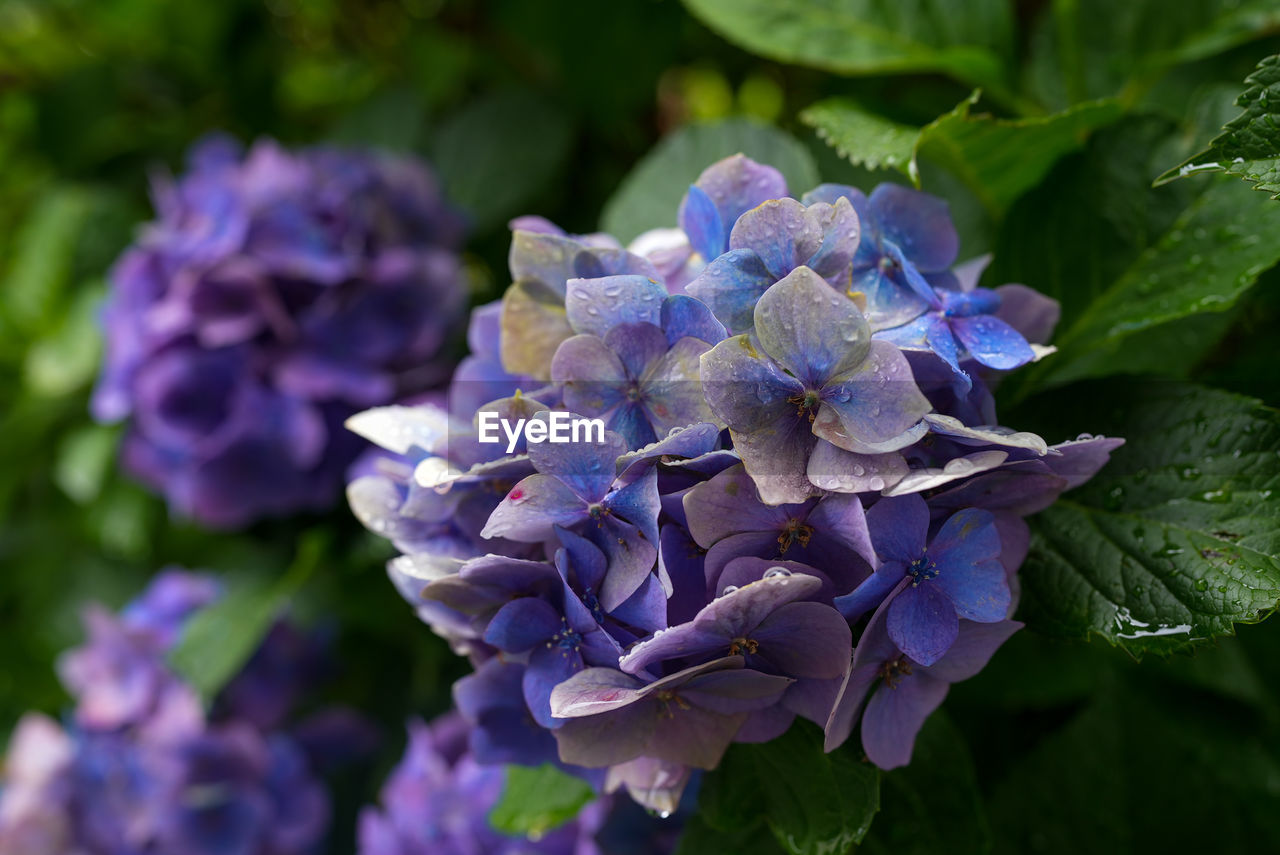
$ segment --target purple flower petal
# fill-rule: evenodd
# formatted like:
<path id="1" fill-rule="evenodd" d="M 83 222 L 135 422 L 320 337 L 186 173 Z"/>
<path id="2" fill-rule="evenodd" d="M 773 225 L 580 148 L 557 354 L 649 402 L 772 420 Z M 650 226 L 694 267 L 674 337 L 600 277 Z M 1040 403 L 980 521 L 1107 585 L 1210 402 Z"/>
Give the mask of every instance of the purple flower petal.
<path id="1" fill-rule="evenodd" d="M 1061 316 L 1061 308 L 1059 302 L 1021 284 L 1005 284 L 994 289 L 1000 298 L 1000 307 L 995 315 L 1018 332 L 1028 343 L 1047 344 Z"/>
<path id="2" fill-rule="evenodd" d="M 931 665 L 943 656 L 956 639 L 959 624 L 955 608 L 947 595 L 928 581 L 918 585 L 905 587 L 888 605 L 886 625 L 890 639 L 909 657 L 923 665 Z"/>
<path id="3" fill-rule="evenodd" d="M 896 561 L 906 566 L 923 554 L 926 543 L 929 521 L 929 510 L 925 501 L 916 494 L 904 497 L 878 500 L 866 514 L 867 524 L 876 554 L 882 561 Z"/>
<path id="4" fill-rule="evenodd" d="M 900 678 L 896 685 L 882 684 L 875 690 L 867 704 L 863 717 L 861 733 L 863 747 L 869 759 L 877 766 L 886 770 L 906 765 L 910 760 L 916 736 L 926 719 L 943 701 L 949 689 L 948 683 L 920 674 L 912 674 Z"/>
<path id="5" fill-rule="evenodd" d="M 970 356 L 982 364 L 992 368 L 1004 370 L 1012 369 L 1032 361 L 1035 355 L 1029 344 L 1013 327 L 993 315 L 978 315 L 970 317 L 956 317 L 951 320 L 951 328 Z"/>
<path id="6" fill-rule="evenodd" d="M 736 249 L 715 258 L 686 288 L 687 293 L 705 304 L 730 334 L 749 332 L 754 324 L 754 308 L 760 298 L 777 280 L 766 268 L 764 263 L 756 253 L 749 249 Z"/>
<path id="7" fill-rule="evenodd" d="M 656 326 L 660 323 L 662 302 L 667 296 L 667 290 L 653 278 L 641 275 L 615 275 L 597 278 L 568 280 L 566 287 L 566 309 L 568 321 L 575 332 L 603 336 L 616 325 L 624 323 L 648 323 Z"/>
<path id="8" fill-rule="evenodd" d="M 935 196 L 898 185 L 885 183 L 876 187 L 869 197 L 868 206 L 871 216 L 878 225 L 882 236 L 900 248 L 908 260 L 922 271 L 939 271 L 950 267 L 958 255 L 959 239 L 951 220 L 947 203 Z"/>
<path id="9" fill-rule="evenodd" d="M 586 511 L 584 500 L 559 478 L 543 474 L 534 474 L 524 479 L 511 489 L 490 516 L 481 533 L 484 538 L 501 537 L 521 542 L 539 542 L 547 539 L 553 534 L 555 525 L 570 526 L 584 518 Z M 568 448 L 568 444 L 549 447 Z"/>
<path id="10" fill-rule="evenodd" d="M 533 597 L 525 597 L 506 603 L 491 619 L 485 631 L 484 641 L 508 653 L 520 653 L 543 644 L 561 628 L 562 618 L 559 612 L 547 601 Z"/>
<path id="11" fill-rule="evenodd" d="M 758 659 L 768 663 L 778 673 L 799 678 L 828 679 L 842 677 L 848 668 L 852 647 L 851 631 L 845 619 L 829 605 L 815 602 L 793 602 L 777 609 L 750 632 L 750 640 L 758 644 L 758 650 L 749 657 L 753 661 Z"/>
<path id="12" fill-rule="evenodd" d="M 946 656 L 928 668 L 928 673 L 937 679 L 952 683 L 968 679 L 974 676 L 984 668 L 999 647 L 1024 625 L 1016 621 L 1001 621 L 993 623 L 975 623 L 966 621 L 961 623 L 957 638 Z"/>
<path id="13" fill-rule="evenodd" d="M 902 454 L 895 452 L 879 454 L 859 454 L 845 450 L 825 440 L 820 440 L 815 447 L 807 466 L 807 476 L 812 484 L 824 490 L 845 493 L 878 492 L 897 483 L 908 473 L 909 467 Z"/>
<path id="14" fill-rule="evenodd" d="M 850 300 L 835 291 L 812 270 L 801 266 L 771 287 L 759 300 L 754 311 L 755 335 L 764 351 L 807 388 L 821 388 L 832 378 L 841 376 L 858 368 L 868 356 L 871 333 L 865 317 Z M 889 369 L 888 356 L 882 356 L 883 370 Z"/>

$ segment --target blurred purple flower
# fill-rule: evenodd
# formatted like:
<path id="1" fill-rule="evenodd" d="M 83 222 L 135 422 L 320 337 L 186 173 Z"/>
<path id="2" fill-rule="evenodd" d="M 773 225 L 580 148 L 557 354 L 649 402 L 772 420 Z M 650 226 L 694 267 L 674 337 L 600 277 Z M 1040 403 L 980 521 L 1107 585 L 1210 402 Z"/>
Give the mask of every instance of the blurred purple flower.
<path id="1" fill-rule="evenodd" d="M 450 371 L 443 351 L 467 302 L 456 252 L 461 237 L 460 220 L 445 207 L 431 174 L 413 162 L 368 153 L 320 148 L 291 154 L 268 140 L 257 143 L 243 156 L 233 142 L 215 137 L 191 152 L 188 174 L 177 180 L 158 180 L 154 195 L 158 217 L 116 264 L 104 320 L 108 352 L 91 407 L 99 420 L 131 422 L 121 451 L 124 468 L 167 498 L 174 512 L 214 527 L 240 527 L 262 517 L 326 507 L 336 498 L 343 473 L 360 445 L 340 428 L 343 419 L 358 410 L 440 384 Z"/>
<path id="2" fill-rule="evenodd" d="M 308 855 L 322 839 L 329 826 L 329 796 L 314 775 L 312 758 L 294 736 L 280 728 L 297 691 L 285 681 L 282 698 L 261 706 L 244 687 L 264 679 L 261 672 L 213 704 L 215 712 L 207 716 L 194 690 L 169 668 L 166 659 L 189 618 L 216 599 L 219 586 L 208 576 L 168 568 L 154 578 L 150 586 L 116 616 L 97 606 L 86 611 L 89 642 L 65 655 L 60 665 L 64 683 L 76 702 L 74 722 L 65 730 L 42 716 L 27 716 L 14 736 L 0 797 L 0 851 L 38 855 L 146 855 L 175 852 L 197 855 Z M 277 627 L 246 673 L 269 671 L 283 660 L 295 660 L 307 643 Z M 342 725 L 349 734 L 360 730 L 349 717 Z"/>
<path id="3" fill-rule="evenodd" d="M 466 749 L 465 722 L 452 713 L 428 725 L 416 720 L 409 723 L 409 741 L 403 758 L 390 775 L 381 792 L 381 809 L 365 807 L 359 822 L 359 855 L 574 855 L 599 855 L 594 839 L 604 817 L 606 804 L 598 802 L 588 806 L 577 818 L 534 839 L 505 835 L 492 828 L 487 817 L 502 793 L 504 778 L 502 767 L 479 765 Z"/>

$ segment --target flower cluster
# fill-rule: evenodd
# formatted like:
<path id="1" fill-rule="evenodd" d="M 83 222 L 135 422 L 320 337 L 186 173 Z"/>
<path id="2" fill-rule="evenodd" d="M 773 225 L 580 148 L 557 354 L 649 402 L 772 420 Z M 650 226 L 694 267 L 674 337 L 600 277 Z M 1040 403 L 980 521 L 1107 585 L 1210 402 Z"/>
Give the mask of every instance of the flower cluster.
<path id="1" fill-rule="evenodd" d="M 311 852 L 328 828 L 329 797 L 313 773 L 314 764 L 331 756 L 325 747 L 338 731 L 347 744 L 367 739 L 366 727 L 338 709 L 319 714 L 291 732 L 281 729 L 293 703 L 316 665 L 315 645 L 281 622 L 217 700 L 212 715 L 206 715 L 195 692 L 165 665 L 187 619 L 220 596 L 216 582 L 207 576 L 168 569 L 118 615 L 94 606 L 86 612 L 88 642 L 62 657 L 59 674 L 77 704 L 65 727 L 38 713 L 24 716 L 10 742 L 0 803 L 0 851 L 33 855 L 145 855 L 180 852 L 195 855 L 287 855 Z"/>
<path id="2" fill-rule="evenodd" d="M 601 851 L 595 841 L 607 809 L 605 801 L 592 802 L 576 820 L 535 839 L 500 834 L 487 819 L 500 796 L 505 782 L 502 768 L 477 764 L 467 750 L 466 723 L 455 714 L 445 715 L 428 725 L 418 720 L 410 723 L 406 753 L 383 786 L 380 810 L 370 807 L 361 812 L 359 828 L 359 855 L 554 855 L 598 855 Z"/>
<path id="3" fill-rule="evenodd" d="M 462 223 L 444 204 L 432 176 L 418 163 L 374 154 L 323 148 L 291 154 L 270 141 L 257 142 L 245 155 L 227 139 L 213 138 L 193 149 L 188 173 L 176 181 L 159 179 L 153 192 L 158 217 L 116 264 L 104 320 L 107 357 L 91 406 L 96 419 L 131 422 L 120 454 L 125 469 L 167 498 L 174 512 L 212 526 L 233 528 L 266 516 L 331 506 L 360 444 L 340 426 L 351 413 L 427 389 L 449 378 L 444 349 L 467 304 L 457 255 Z"/>
<path id="4" fill-rule="evenodd" d="M 825 729 L 829 751 L 846 741 L 857 724 L 866 756 L 885 769 L 908 763 L 917 731 L 954 683 L 975 674 L 1016 628 L 1017 572 L 1029 545 L 1025 518 L 1096 473 L 1121 440 L 1086 436 L 1057 444 L 998 425 L 989 383 L 1001 372 L 1047 355 L 1057 304 L 1018 284 L 990 290 L 975 286 L 982 262 L 957 266 L 958 241 L 945 203 L 922 192 L 884 184 L 869 194 L 826 184 L 796 200 L 777 171 L 738 155 L 709 167 L 689 190 L 679 210 L 680 228 L 644 235 L 627 249 L 604 235 L 572 236 L 537 218 L 516 221 L 510 259 L 513 282 L 500 303 L 478 309 L 472 320 L 473 355 L 460 369 L 443 406 L 378 408 L 354 417 L 348 425 L 386 450 L 365 461 L 347 491 L 356 515 L 405 553 L 389 563 L 390 576 L 421 617 L 475 667 L 454 689 L 477 763 L 561 764 L 603 770 L 606 791 L 623 790 L 656 811 L 671 811 L 694 770 L 714 768 L 730 743 L 772 740 L 801 716 Z M 607 432 L 580 442 L 533 441 L 548 429 L 523 432 L 512 447 L 482 441 L 477 410 L 526 427 L 562 412 L 603 421 Z"/>

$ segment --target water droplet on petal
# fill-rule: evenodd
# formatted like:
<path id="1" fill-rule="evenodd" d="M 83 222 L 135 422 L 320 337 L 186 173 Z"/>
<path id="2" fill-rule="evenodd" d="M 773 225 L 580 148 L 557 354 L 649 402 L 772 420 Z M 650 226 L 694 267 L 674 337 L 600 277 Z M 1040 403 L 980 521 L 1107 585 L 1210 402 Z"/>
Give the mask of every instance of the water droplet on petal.
<path id="1" fill-rule="evenodd" d="M 763 579 L 782 578 L 789 577 L 792 575 L 792 571 L 782 566 L 774 566 L 766 570 L 762 577 Z"/>

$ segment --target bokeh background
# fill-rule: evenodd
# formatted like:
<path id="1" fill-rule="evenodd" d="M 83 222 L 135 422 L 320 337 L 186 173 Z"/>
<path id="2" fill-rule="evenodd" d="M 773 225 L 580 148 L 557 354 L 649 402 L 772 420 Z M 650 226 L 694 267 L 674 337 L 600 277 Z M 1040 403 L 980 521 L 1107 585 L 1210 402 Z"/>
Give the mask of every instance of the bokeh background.
<path id="1" fill-rule="evenodd" d="M 414 618 L 381 573 L 389 547 L 361 529 L 347 511 L 258 524 L 244 533 L 212 533 L 170 518 L 162 502 L 115 471 L 118 429 L 91 423 L 86 404 L 101 356 L 97 317 L 109 267 L 151 213 L 148 174 L 182 169 L 184 151 L 207 132 L 226 131 L 246 142 L 265 135 L 290 145 L 330 142 L 376 146 L 426 157 L 472 228 L 464 260 L 474 303 L 492 299 L 506 286 L 507 219 L 523 213 L 542 214 L 572 232 L 592 231 L 620 182 L 663 135 L 687 123 L 743 117 L 787 128 L 810 151 L 824 180 L 865 184 L 878 178 L 842 160 L 794 117 L 824 95 L 850 95 L 903 123 L 921 125 L 952 108 L 970 89 L 933 74 L 849 79 L 760 59 L 725 42 L 673 0 L 227 0 L 193 4 L 152 0 L 0 0 L 0 632 L 0 733 L 29 708 L 56 714 L 68 701 L 51 665 L 57 653 L 81 640 L 80 609 L 91 599 L 119 606 L 165 563 L 212 569 L 241 586 L 268 585 L 291 568 L 304 582 L 292 608 L 302 622 L 333 626 L 338 664 L 324 699 L 355 705 L 377 719 L 389 736 L 378 758 L 340 784 L 334 852 L 350 851 L 352 816 L 399 753 L 404 717 L 441 711 L 464 664 Z M 1280 786 L 1280 628 L 1266 623 L 1197 653 L 1137 663 L 1102 643 L 1066 643 L 1021 633 L 979 678 L 956 689 L 942 728 L 963 730 L 974 754 L 973 773 L 988 803 L 981 823 L 999 851 L 1056 850 L 1123 835 L 1138 850 L 1188 851 L 1188 840 L 1271 847 Z M 1271 273 L 1238 308 L 1186 333 L 1199 353 L 1191 376 L 1280 405 L 1271 335 L 1280 316 L 1277 278 Z M 1143 94 L 1145 111 L 1193 149 L 1230 115 L 1240 80 L 1277 45 L 1271 36 L 1189 63 Z M 925 186 L 951 200 L 969 257 L 1010 240 L 960 182 L 936 169 Z M 904 839 L 885 815 L 876 845 L 923 852 L 951 836 L 947 828 L 920 828 Z M 886 794 L 886 813 L 937 794 L 907 773 Z M 1060 411 L 1047 436 L 1091 428 L 1089 416 Z M 916 766 L 952 762 L 926 742 Z M 1018 3 L 1022 21 L 1046 14 L 1047 2 Z M 1113 132 L 1140 141 L 1141 129 L 1131 124 Z M 1029 36 L 1018 50 L 1040 50 Z"/>

